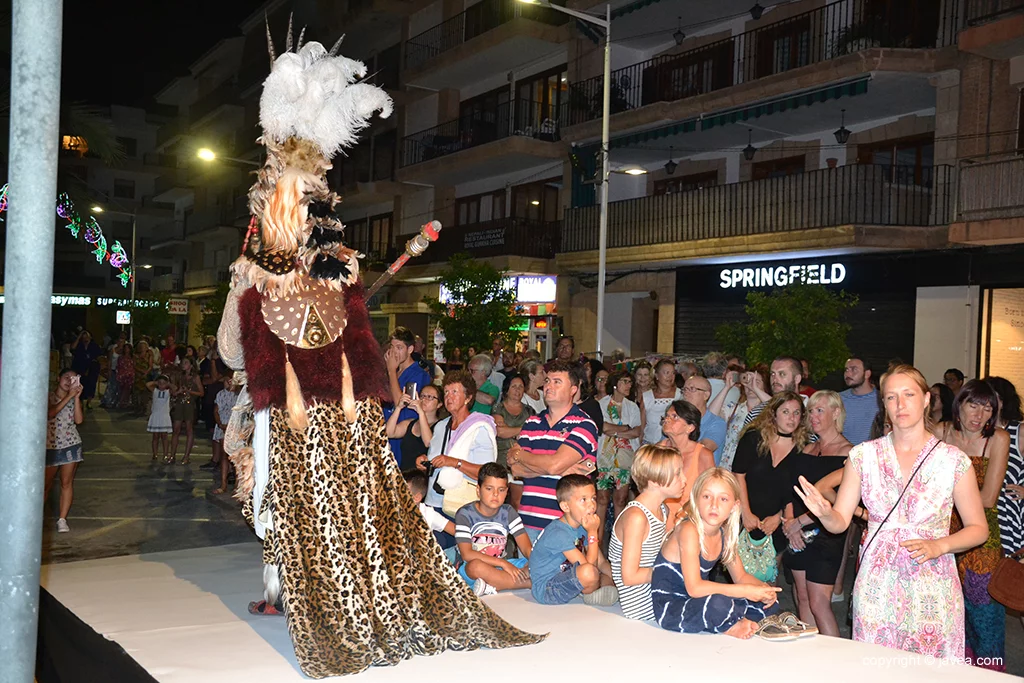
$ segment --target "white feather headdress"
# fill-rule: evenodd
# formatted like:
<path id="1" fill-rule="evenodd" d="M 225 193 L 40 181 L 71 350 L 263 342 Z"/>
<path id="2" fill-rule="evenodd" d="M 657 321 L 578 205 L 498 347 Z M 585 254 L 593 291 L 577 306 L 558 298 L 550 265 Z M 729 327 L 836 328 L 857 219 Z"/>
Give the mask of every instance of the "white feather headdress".
<path id="1" fill-rule="evenodd" d="M 281 144 L 290 137 L 308 140 L 316 145 L 326 158 L 330 159 L 343 148 L 355 144 L 359 132 L 368 126 L 370 118 L 379 110 L 382 118 L 387 118 L 393 112 L 393 102 L 381 87 L 357 81 L 366 75 L 366 67 L 362 62 L 331 54 L 319 42 L 308 42 L 295 52 L 287 51 L 273 60 L 272 69 L 264 84 L 260 104 L 260 122 L 265 136 Z"/>

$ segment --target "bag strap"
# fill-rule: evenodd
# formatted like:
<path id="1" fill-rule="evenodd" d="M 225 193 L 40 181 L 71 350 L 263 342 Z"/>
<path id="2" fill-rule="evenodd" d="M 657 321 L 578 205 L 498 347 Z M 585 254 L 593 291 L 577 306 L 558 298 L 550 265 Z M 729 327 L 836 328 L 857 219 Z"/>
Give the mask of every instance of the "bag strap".
<path id="1" fill-rule="evenodd" d="M 447 454 L 447 443 L 452 431 L 452 419 L 450 418 L 446 426 L 442 442 L 441 449 L 441 454 Z"/>
<path id="2" fill-rule="evenodd" d="M 862 558 L 866 553 L 882 528 L 899 505 L 904 495 L 918 472 L 925 463 L 930 455 L 941 442 L 937 441 L 925 455 L 912 473 L 894 505 L 883 519 L 861 553 Z"/>

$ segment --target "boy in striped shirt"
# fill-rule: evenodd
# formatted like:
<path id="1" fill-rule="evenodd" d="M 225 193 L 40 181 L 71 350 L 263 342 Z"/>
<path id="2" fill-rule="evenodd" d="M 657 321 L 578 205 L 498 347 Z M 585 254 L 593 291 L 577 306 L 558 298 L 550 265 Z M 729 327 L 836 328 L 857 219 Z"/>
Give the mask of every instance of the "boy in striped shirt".
<path id="1" fill-rule="evenodd" d="M 585 381 L 585 372 L 581 365 L 557 360 L 552 362 L 545 381 L 544 394 L 547 409 L 526 421 L 515 444 L 509 450 L 507 460 L 514 475 L 524 481 L 523 493 L 518 509 L 531 540 L 535 540 L 542 530 L 552 521 L 562 516 L 556 494 L 556 487 L 561 477 L 570 474 L 592 475 L 596 470 L 596 455 L 598 436 L 596 425 L 575 403 Z"/>

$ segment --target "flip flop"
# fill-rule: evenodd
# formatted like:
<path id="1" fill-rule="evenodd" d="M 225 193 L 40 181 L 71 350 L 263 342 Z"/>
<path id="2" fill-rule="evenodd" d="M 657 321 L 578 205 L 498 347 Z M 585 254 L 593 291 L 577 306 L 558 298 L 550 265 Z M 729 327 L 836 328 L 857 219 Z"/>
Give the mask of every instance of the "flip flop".
<path id="1" fill-rule="evenodd" d="M 754 635 L 766 640 L 780 642 L 796 640 L 797 636 L 789 631 L 781 622 L 780 615 L 775 615 L 764 618 L 759 622 L 757 630 Z"/>
<path id="2" fill-rule="evenodd" d="M 816 627 L 801 621 L 797 616 L 789 612 L 784 612 L 778 615 L 780 624 L 796 637 L 800 637 L 816 635 L 819 631 Z"/>
<path id="3" fill-rule="evenodd" d="M 255 615 L 262 615 L 283 616 L 284 613 L 271 604 L 264 600 L 250 602 L 248 606 L 248 613 Z"/>

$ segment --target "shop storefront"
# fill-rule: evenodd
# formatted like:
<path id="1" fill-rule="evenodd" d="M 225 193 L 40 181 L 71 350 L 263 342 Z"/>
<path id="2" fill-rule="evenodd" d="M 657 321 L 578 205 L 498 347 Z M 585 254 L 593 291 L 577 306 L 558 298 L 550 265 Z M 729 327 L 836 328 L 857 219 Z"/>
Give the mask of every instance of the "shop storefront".
<path id="1" fill-rule="evenodd" d="M 831 289 L 857 295 L 858 303 L 845 318 L 852 328 L 847 341 L 852 352 L 864 356 L 881 370 L 892 360 L 899 359 L 916 364 L 930 381 L 940 381 L 945 368 L 958 367 L 971 377 L 999 373 L 1024 387 L 1024 247 L 990 247 L 986 248 L 878 254 L 831 255 L 827 257 L 751 261 L 677 269 L 676 277 L 675 353 L 698 356 L 716 348 L 715 329 L 723 323 L 744 319 L 745 298 L 750 291 L 766 292 L 802 281 L 822 284 Z M 810 331 L 815 320 L 806 321 Z"/>

